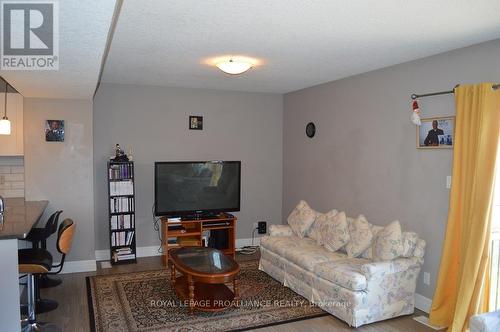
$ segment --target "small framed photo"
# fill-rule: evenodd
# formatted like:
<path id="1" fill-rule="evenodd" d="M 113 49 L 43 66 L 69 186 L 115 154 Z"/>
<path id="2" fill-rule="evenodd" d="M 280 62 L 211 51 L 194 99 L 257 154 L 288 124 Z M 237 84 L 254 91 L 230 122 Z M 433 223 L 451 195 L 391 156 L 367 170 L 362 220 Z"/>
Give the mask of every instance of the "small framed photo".
<path id="1" fill-rule="evenodd" d="M 421 126 L 417 126 L 417 148 L 427 149 L 448 148 L 453 148 L 454 138 L 454 134 L 455 116 L 450 116 L 447 117 L 421 118 Z"/>
<path id="2" fill-rule="evenodd" d="M 203 130 L 203 117 L 201 116 L 189 116 L 189 129 L 192 130 Z"/>
<path id="3" fill-rule="evenodd" d="M 46 120 L 45 129 L 45 137 L 47 142 L 64 142 L 65 134 L 65 125 L 64 120 Z"/>

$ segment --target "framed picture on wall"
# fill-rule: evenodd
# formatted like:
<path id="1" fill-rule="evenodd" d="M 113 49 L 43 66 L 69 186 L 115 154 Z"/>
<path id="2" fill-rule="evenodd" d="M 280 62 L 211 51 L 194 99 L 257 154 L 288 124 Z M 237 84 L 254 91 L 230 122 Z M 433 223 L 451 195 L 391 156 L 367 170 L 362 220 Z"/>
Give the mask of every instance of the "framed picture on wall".
<path id="1" fill-rule="evenodd" d="M 65 127 L 64 120 L 46 120 L 45 127 L 45 137 L 47 142 L 64 142 L 65 134 Z"/>
<path id="2" fill-rule="evenodd" d="M 417 148 L 428 149 L 453 148 L 454 138 L 454 134 L 455 116 L 451 116 L 447 117 L 421 118 L 421 126 L 417 126 Z"/>
<path id="3" fill-rule="evenodd" d="M 189 116 L 189 129 L 192 130 L 203 130 L 203 117 L 201 116 Z"/>

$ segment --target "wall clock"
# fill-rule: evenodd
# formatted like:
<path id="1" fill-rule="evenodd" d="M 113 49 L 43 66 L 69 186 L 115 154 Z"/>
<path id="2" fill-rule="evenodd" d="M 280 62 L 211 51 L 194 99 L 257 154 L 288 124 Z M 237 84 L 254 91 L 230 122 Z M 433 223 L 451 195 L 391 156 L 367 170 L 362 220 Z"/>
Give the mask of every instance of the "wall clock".
<path id="1" fill-rule="evenodd" d="M 307 137 L 311 138 L 315 136 L 316 130 L 315 124 L 312 122 L 311 122 L 306 125 L 306 133 Z"/>

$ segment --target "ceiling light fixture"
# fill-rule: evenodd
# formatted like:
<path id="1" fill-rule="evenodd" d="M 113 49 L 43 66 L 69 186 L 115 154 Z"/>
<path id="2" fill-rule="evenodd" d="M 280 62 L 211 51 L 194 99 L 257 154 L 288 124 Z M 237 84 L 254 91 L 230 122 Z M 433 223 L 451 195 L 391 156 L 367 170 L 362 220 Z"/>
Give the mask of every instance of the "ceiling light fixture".
<path id="1" fill-rule="evenodd" d="M 4 115 L 2 119 L 0 121 L 0 135 L 11 135 L 11 123 L 8 118 L 7 115 L 7 93 L 8 85 L 6 81 L 5 88 L 4 108 Z"/>
<path id="2" fill-rule="evenodd" d="M 253 63 L 245 59 L 246 60 L 241 60 L 233 58 L 229 58 L 229 59 L 218 62 L 215 65 L 222 71 L 228 74 L 235 75 L 241 74 L 247 71 L 251 68 L 253 67 Z"/>

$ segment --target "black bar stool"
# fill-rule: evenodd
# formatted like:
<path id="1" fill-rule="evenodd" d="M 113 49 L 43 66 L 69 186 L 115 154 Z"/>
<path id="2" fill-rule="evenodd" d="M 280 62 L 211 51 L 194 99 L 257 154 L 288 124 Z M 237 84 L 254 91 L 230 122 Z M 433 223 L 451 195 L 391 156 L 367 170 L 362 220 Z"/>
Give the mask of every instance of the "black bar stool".
<path id="1" fill-rule="evenodd" d="M 41 228 L 33 228 L 28 235 L 25 240 L 32 243 L 32 248 L 38 248 L 47 249 L 47 239 L 53 234 L 57 231 L 58 223 L 60 215 L 64 211 L 60 210 L 61 211 L 57 211 L 51 215 L 46 223 L 45 227 Z M 43 275 L 39 281 L 38 284 L 39 289 L 55 287 L 63 282 L 59 279 L 54 278 L 50 278 L 46 275 Z"/>
<path id="2" fill-rule="evenodd" d="M 22 331 L 61 331 L 56 325 L 49 323 L 45 323 L 37 322 L 36 315 L 37 314 L 35 297 L 36 289 L 37 275 L 47 274 L 51 270 L 53 261 L 52 256 L 46 249 L 38 248 L 30 248 L 28 249 L 22 249 L 18 251 L 19 269 L 19 273 L 27 274 L 28 280 L 27 284 L 28 302 L 28 307 L 27 318 L 22 321 Z M 58 231 L 57 246 L 58 251 L 62 254 L 61 262 L 64 262 L 66 255 L 70 250 L 76 226 L 71 219 L 66 219 L 61 224 Z"/>
<path id="3" fill-rule="evenodd" d="M 46 242 L 48 238 L 57 231 L 58 221 L 60 214 L 64 211 L 60 210 L 53 213 L 48 219 L 44 227 L 40 228 L 32 228 L 25 240 L 31 242 L 33 248 L 39 248 L 46 249 Z"/>
<path id="4" fill-rule="evenodd" d="M 57 211 L 50 216 L 43 228 L 33 228 L 28 235 L 25 240 L 32 243 L 32 248 L 42 249 L 47 250 L 47 239 L 57 231 L 58 221 L 63 210 Z M 54 310 L 58 307 L 58 303 L 56 301 L 49 299 L 42 299 L 40 295 L 40 289 L 54 287 L 62 283 L 62 280 L 54 278 L 49 278 L 48 275 L 53 273 L 49 273 L 45 274 L 40 274 L 36 276 L 37 279 L 35 285 L 35 293 L 36 309 L 38 313 L 48 312 Z M 27 306 L 23 306 L 20 313 L 27 314 Z"/>

